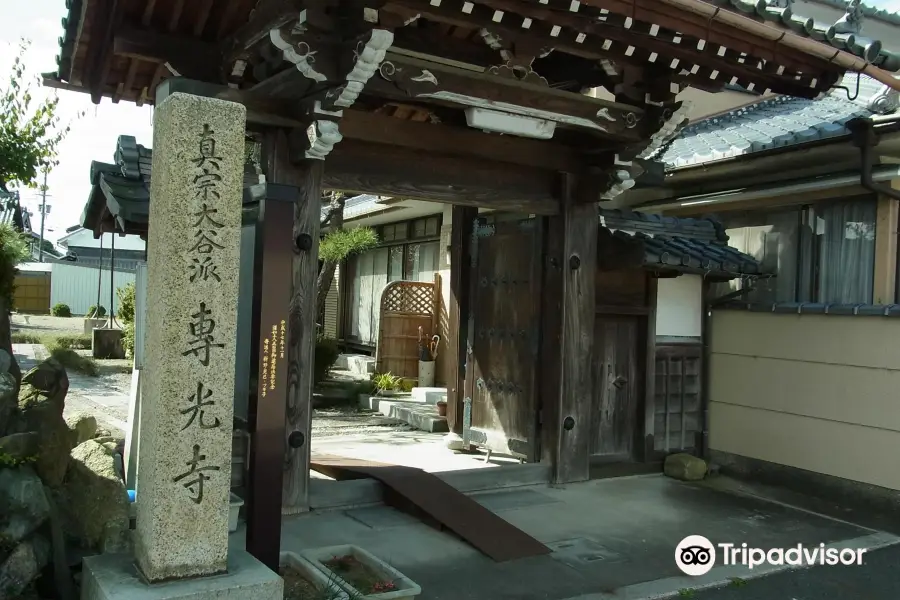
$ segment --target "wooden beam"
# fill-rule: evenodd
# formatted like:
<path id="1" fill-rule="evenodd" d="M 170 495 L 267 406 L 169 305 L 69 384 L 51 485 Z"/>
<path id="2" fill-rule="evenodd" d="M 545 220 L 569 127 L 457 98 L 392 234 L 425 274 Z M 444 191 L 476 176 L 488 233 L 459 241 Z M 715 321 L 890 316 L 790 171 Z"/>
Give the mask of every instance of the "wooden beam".
<path id="1" fill-rule="evenodd" d="M 643 357 L 645 365 L 645 373 L 643 391 L 643 412 L 642 443 L 637 447 L 641 452 L 641 457 L 644 462 L 652 462 L 655 458 L 656 376 L 656 323 L 658 288 L 658 278 L 647 274 L 647 303 L 649 310 L 643 329 L 645 336 L 645 343 L 643 347 Z"/>
<path id="2" fill-rule="evenodd" d="M 590 413 L 595 392 L 593 382 L 595 300 L 598 226 L 599 216 L 596 204 L 581 203 L 577 195 L 599 196 L 598 190 L 587 190 L 585 186 L 579 185 L 575 176 L 566 174 L 562 214 L 557 218 L 556 232 L 562 231 L 562 263 L 561 334 L 559 342 L 559 385 L 554 396 L 549 399 L 555 411 L 556 437 L 553 452 L 553 481 L 558 484 L 589 480 L 591 421 Z"/>
<path id="3" fill-rule="evenodd" d="M 462 436 L 463 432 L 464 388 L 467 339 L 465 333 L 470 311 L 469 296 L 471 282 L 470 249 L 474 222 L 478 213 L 477 209 L 472 207 L 454 206 L 451 219 L 450 297 L 448 330 L 450 334 L 447 347 L 453 352 L 447 363 L 446 383 L 447 387 L 447 419 L 450 432 Z"/>
<path id="4" fill-rule="evenodd" d="M 91 42 L 88 47 L 85 59 L 85 74 L 86 86 L 94 104 L 99 104 L 103 95 L 105 80 L 109 71 L 110 51 L 113 30 L 119 10 L 119 0 L 99 0 L 94 8 L 94 19 L 91 25 Z"/>
<path id="5" fill-rule="evenodd" d="M 542 169 L 565 171 L 579 171 L 584 162 L 575 149 L 553 142 L 497 134 L 483 133 L 473 129 L 411 121 L 359 111 L 345 110 L 340 126 L 343 138 L 366 142 L 381 143 L 421 151 L 505 162 Z"/>
<path id="6" fill-rule="evenodd" d="M 278 28 L 300 17 L 304 10 L 305 4 L 304 0 L 261 0 L 251 14 L 249 21 L 238 29 L 224 40 L 221 46 L 222 52 L 227 62 L 231 62 L 251 46 L 269 35 L 270 31 Z"/>
<path id="7" fill-rule="evenodd" d="M 558 186 L 556 173 L 523 168 L 501 163 L 478 160 L 437 156 L 397 148 L 385 145 L 350 141 L 344 141 L 335 146 L 327 161 L 324 177 L 324 186 L 331 189 L 434 201 L 456 205 L 483 207 L 545 215 L 558 213 Z M 295 160 L 303 156 L 294 151 Z"/>
<path id="8" fill-rule="evenodd" d="M 151 30 L 127 27 L 117 31 L 113 40 L 113 52 L 118 55 L 158 63 L 168 63 L 183 76 L 208 81 L 219 81 L 222 58 L 220 51 L 215 45 L 207 43 L 193 37 L 156 32 Z"/>
<path id="9" fill-rule="evenodd" d="M 418 10 L 426 18 L 479 28 L 484 28 L 506 40 L 528 40 L 562 52 L 597 60 L 605 58 L 639 65 L 647 63 L 651 54 L 657 54 L 656 60 L 669 66 L 675 76 L 683 67 L 702 66 L 729 76 L 737 76 L 740 80 L 766 86 L 775 91 L 802 97 L 815 97 L 819 91 L 804 85 L 797 85 L 792 78 L 781 78 L 740 63 L 731 63 L 713 54 L 699 52 L 685 45 L 667 43 L 651 35 L 626 29 L 593 24 L 567 11 L 550 11 L 541 4 L 514 0 L 481 0 L 491 5 L 475 4 L 470 8 L 466 0 L 445 0 L 437 7 L 420 0 L 392 0 L 392 2 Z M 527 30 L 506 20 L 496 23 L 494 16 L 501 6 L 513 13 L 530 20 Z"/>
<path id="10" fill-rule="evenodd" d="M 289 346 L 288 350 L 287 444 L 282 510 L 286 515 L 309 511 L 309 480 L 313 363 L 316 331 L 315 322 L 316 290 L 323 161 L 306 161 L 297 167 L 288 163 L 288 144 L 286 135 L 282 130 L 276 134 L 268 162 L 267 178 L 269 182 L 295 186 L 301 192 L 294 208 L 292 293 L 288 323 Z"/>
<path id="11" fill-rule="evenodd" d="M 576 93 L 555 90 L 544 84 L 527 83 L 498 74 L 481 74 L 389 53 L 378 74 L 369 81 L 367 92 L 385 97 L 402 100 L 415 99 L 440 102 L 455 106 L 472 106 L 509 112 L 529 117 L 554 121 L 568 127 L 592 131 L 600 135 L 636 142 L 643 138 L 636 126 L 643 115 L 643 110 L 636 106 L 606 101 Z"/>

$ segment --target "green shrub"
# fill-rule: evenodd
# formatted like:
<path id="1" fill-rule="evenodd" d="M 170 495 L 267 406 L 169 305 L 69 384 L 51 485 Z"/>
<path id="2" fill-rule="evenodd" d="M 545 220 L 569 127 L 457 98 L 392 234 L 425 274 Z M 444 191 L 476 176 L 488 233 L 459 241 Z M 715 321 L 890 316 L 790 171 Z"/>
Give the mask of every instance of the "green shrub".
<path id="1" fill-rule="evenodd" d="M 133 281 L 117 289 L 117 294 L 119 301 L 119 306 L 118 317 L 126 323 L 133 323 L 135 314 L 135 285 Z"/>
<path id="2" fill-rule="evenodd" d="M 126 353 L 129 358 L 134 358 L 135 328 L 133 322 L 125 322 L 122 328 L 123 332 L 122 343 Z"/>
<path id="3" fill-rule="evenodd" d="M 43 343 L 40 337 L 34 334 L 28 333 L 19 332 L 11 334 L 11 342 L 14 344 L 39 344 Z"/>
<path id="4" fill-rule="evenodd" d="M 16 266 L 30 258 L 29 243 L 26 237 L 17 231 L 9 224 L 3 223 L 0 227 L 0 297 L 6 304 L 7 308 L 12 308 L 15 273 Z M 0 209 L 9 207 L 0 204 Z"/>
<path id="5" fill-rule="evenodd" d="M 65 367 L 67 371 L 71 370 L 88 376 L 95 377 L 99 375 L 99 369 L 96 362 L 91 358 L 82 356 L 73 350 L 57 346 L 52 348 L 48 348 L 52 357 L 58 361 Z"/>
<path id="6" fill-rule="evenodd" d="M 49 350 L 52 348 L 59 348 L 75 350 L 90 350 L 92 347 L 92 336 L 83 334 L 74 334 L 70 335 L 45 336 L 39 341 Z"/>
<path id="7" fill-rule="evenodd" d="M 51 308 L 51 312 L 52 316 L 59 317 L 71 317 L 72 313 L 70 308 L 67 304 L 63 303 L 57 303 Z"/>
<path id="8" fill-rule="evenodd" d="M 101 305 L 93 305 L 89 307 L 86 316 L 88 318 L 101 318 L 105 316 L 107 312 L 105 307 Z"/>
<path id="9" fill-rule="evenodd" d="M 378 245 L 379 239 L 376 232 L 368 227 L 357 227 L 359 228 L 337 230 L 329 233 L 320 241 L 319 252 L 319 259 L 324 261 L 339 262 L 352 255 L 364 252 Z"/>
<path id="10" fill-rule="evenodd" d="M 391 373 L 375 373 L 372 377 L 375 387 L 379 392 L 390 391 L 395 391 L 400 389 L 404 379 Z"/>
<path id="11" fill-rule="evenodd" d="M 337 340 L 332 338 L 319 337 L 316 341 L 314 361 L 314 384 L 318 384 L 325 379 L 336 362 L 340 355 L 340 351 Z"/>

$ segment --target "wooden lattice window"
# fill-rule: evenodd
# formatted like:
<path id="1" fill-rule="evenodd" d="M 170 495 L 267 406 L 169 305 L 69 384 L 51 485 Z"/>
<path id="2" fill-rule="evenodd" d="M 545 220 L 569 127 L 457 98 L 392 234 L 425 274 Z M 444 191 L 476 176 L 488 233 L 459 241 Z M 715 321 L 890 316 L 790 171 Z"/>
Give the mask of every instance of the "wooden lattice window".
<path id="1" fill-rule="evenodd" d="M 663 452 L 695 449 L 697 433 L 701 431 L 702 421 L 702 409 L 701 390 L 702 386 L 701 367 L 702 347 L 698 344 L 682 344 L 657 347 L 655 374 L 655 417 L 654 440 L 655 450 Z"/>

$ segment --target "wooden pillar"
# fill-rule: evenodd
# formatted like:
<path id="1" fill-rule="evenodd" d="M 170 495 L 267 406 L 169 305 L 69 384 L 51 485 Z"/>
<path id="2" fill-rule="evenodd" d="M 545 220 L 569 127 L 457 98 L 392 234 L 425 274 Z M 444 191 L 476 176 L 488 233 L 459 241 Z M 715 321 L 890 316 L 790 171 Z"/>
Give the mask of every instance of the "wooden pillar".
<path id="1" fill-rule="evenodd" d="M 879 196 L 877 203 L 877 212 L 875 246 L 873 300 L 873 304 L 891 304 L 897 301 L 895 297 L 898 249 L 898 215 L 900 215 L 900 202 L 886 196 Z M 894 180 L 891 184 L 894 189 L 900 189 L 900 180 Z"/>
<path id="2" fill-rule="evenodd" d="M 469 301 L 470 281 L 471 277 L 470 248 L 474 223 L 478 213 L 476 207 L 452 206 L 451 227 L 450 290 L 449 305 L 448 346 L 453 354 L 448 362 L 446 382 L 448 392 L 447 405 L 447 419 L 450 432 L 461 436 L 463 432 L 463 388 L 465 376 L 465 367 L 467 338 L 464 327 L 468 322 L 470 308 Z"/>
<path id="3" fill-rule="evenodd" d="M 311 425 L 311 409 L 315 336 L 316 283 L 317 279 L 323 160 L 308 160 L 299 165 L 290 165 L 288 158 L 288 139 L 283 131 L 274 132 L 268 161 L 267 182 L 295 186 L 299 193 L 293 212 L 292 248 L 293 252 L 292 287 L 288 325 L 287 373 L 288 385 L 286 420 L 286 439 L 287 443 L 282 500 L 282 513 L 295 514 L 309 510 L 308 498 Z"/>
<path id="4" fill-rule="evenodd" d="M 643 405 L 644 411 L 643 442 L 639 447 L 641 451 L 641 457 L 644 462 L 651 462 L 655 456 L 655 405 L 656 391 L 655 387 L 656 379 L 656 323 L 658 288 L 658 278 L 647 274 L 647 304 L 649 311 L 647 315 L 644 329 L 645 335 L 644 357 L 645 365 L 645 373 L 643 390 L 644 400 Z"/>
<path id="5" fill-rule="evenodd" d="M 544 371 L 542 379 L 542 404 L 543 458 L 553 465 L 553 483 L 568 483 L 589 480 L 590 414 L 593 397 L 593 362 L 597 245 L 599 226 L 598 205 L 600 188 L 594 179 L 579 181 L 575 176 L 566 174 L 564 178 L 564 190 L 560 216 L 549 217 L 542 309 L 542 360 Z"/>

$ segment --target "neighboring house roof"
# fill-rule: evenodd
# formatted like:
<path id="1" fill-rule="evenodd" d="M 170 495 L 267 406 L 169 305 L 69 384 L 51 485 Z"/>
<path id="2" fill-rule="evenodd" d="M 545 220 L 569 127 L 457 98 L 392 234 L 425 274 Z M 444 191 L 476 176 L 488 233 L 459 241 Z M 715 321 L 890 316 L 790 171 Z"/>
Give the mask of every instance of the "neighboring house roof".
<path id="1" fill-rule="evenodd" d="M 726 158 L 741 156 L 764 150 L 848 134 L 845 124 L 853 118 L 894 113 L 900 106 L 900 93 L 865 75 L 847 74 L 841 83 L 846 89 L 835 89 L 818 101 L 781 96 L 742 107 L 725 114 L 689 125 L 681 133 L 657 158 L 671 168 L 691 166 Z"/>
<path id="2" fill-rule="evenodd" d="M 145 242 L 136 236 L 121 236 L 117 234 L 106 233 L 100 238 L 96 238 L 91 230 L 79 227 L 79 228 L 62 237 L 57 241 L 58 245 L 68 250 L 71 249 L 87 248 L 91 248 L 95 249 L 100 248 L 102 238 L 102 244 L 104 248 L 108 249 L 112 247 L 112 236 L 115 235 L 115 243 L 117 251 L 145 251 Z"/>
<path id="3" fill-rule="evenodd" d="M 377 204 L 383 197 L 375 195 L 364 194 L 348 198 L 345 201 L 343 213 L 344 218 L 348 219 L 388 208 Z M 328 213 L 328 206 L 324 205 L 321 210 L 321 218 L 325 218 Z"/>
<path id="4" fill-rule="evenodd" d="M 713 280 L 722 281 L 744 276 L 765 276 L 761 266 L 754 258 L 728 246 L 728 237 L 721 223 L 710 218 L 681 218 L 616 209 L 600 209 L 601 232 L 598 257 L 601 268 L 614 269 L 629 263 L 660 273 L 685 273 L 702 274 Z"/>
<path id="5" fill-rule="evenodd" d="M 1 192 L 4 196 L 0 196 L 0 223 L 11 225 L 25 233 L 31 233 L 30 213 L 27 208 L 22 207 L 20 203 L 16 192 L 9 193 Z"/>
<path id="6" fill-rule="evenodd" d="M 862 8 L 860 19 L 856 19 L 857 15 L 851 15 L 849 19 L 847 15 L 836 23 L 822 23 L 795 13 L 792 7 L 793 0 L 706 0 L 712 4 L 726 8 L 765 23 L 779 26 L 794 33 L 832 46 L 860 57 L 880 68 L 893 72 L 900 70 L 900 55 L 883 49 L 880 41 L 867 38 L 860 34 L 861 17 L 866 15 L 867 10 Z M 847 8 L 849 3 L 845 2 L 838 8 Z M 874 12 L 869 7 L 868 12 Z"/>

